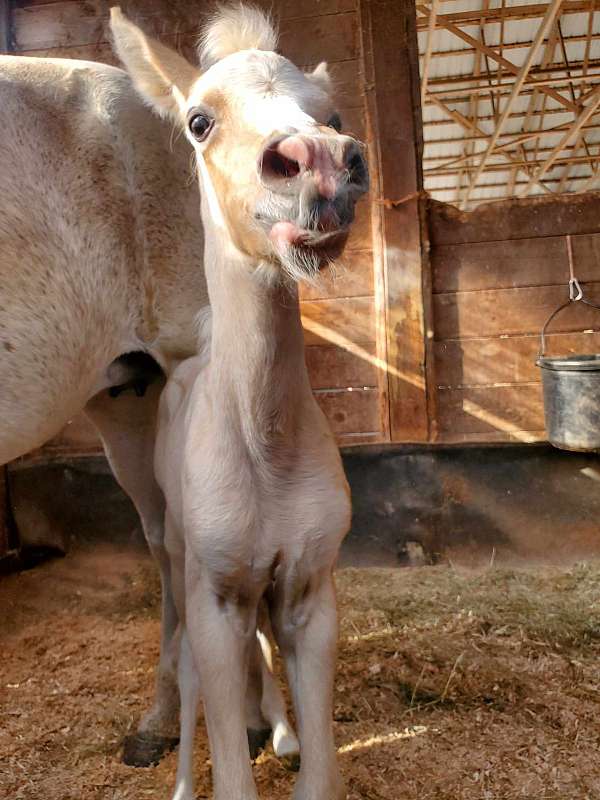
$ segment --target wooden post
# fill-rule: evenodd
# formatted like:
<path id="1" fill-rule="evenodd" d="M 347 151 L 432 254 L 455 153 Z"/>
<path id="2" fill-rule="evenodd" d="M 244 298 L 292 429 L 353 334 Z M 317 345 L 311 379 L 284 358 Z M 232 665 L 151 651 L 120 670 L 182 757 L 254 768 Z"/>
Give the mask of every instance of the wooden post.
<path id="1" fill-rule="evenodd" d="M 11 15 L 10 0 L 0 0 L 0 53 L 8 53 L 12 51 L 11 42 Z"/>
<path id="2" fill-rule="evenodd" d="M 429 304 L 429 277 L 423 266 L 422 229 L 420 217 L 422 135 L 415 5 L 413 0 L 359 0 L 362 44 L 367 100 L 367 126 L 373 184 L 373 224 L 374 258 L 380 260 L 374 271 L 382 275 L 382 291 L 375 294 L 381 334 L 380 355 L 387 363 L 387 380 L 389 396 L 390 439 L 397 442 L 427 441 L 429 437 L 426 361 L 425 319 Z"/>
<path id="3" fill-rule="evenodd" d="M 6 466 L 1 466 L 0 469 L 0 559 L 7 555 L 10 548 L 9 523 L 8 494 L 7 489 L 7 470 Z"/>

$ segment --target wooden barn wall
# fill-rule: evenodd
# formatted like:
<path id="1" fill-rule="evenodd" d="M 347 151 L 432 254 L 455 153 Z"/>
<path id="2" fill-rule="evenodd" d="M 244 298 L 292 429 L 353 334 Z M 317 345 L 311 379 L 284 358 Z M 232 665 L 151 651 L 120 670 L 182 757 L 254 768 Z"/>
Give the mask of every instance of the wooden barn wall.
<path id="1" fill-rule="evenodd" d="M 0 561 L 8 554 L 10 549 L 9 530 L 9 504 L 7 494 L 7 468 L 0 466 Z"/>
<path id="2" fill-rule="evenodd" d="M 396 440 L 427 440 L 428 422 L 423 400 L 425 396 L 418 209 L 415 198 L 397 212 L 381 203 L 382 197 L 403 198 L 418 190 L 419 156 L 415 149 L 414 94 L 410 85 L 417 74 L 414 4 L 408 0 L 258 0 L 280 20 L 280 50 L 301 67 L 310 68 L 326 57 L 338 87 L 339 109 L 346 130 L 368 142 L 374 183 L 370 201 L 363 202 L 346 252 L 333 276 L 327 278 L 319 290 L 301 288 L 307 362 L 314 390 L 341 445 Z M 75 58 L 117 63 L 107 37 L 107 21 L 113 0 L 65 0 L 56 3 L 39 0 L 13 0 L 9 5 L 9 50 L 25 55 Z M 147 31 L 192 58 L 203 15 L 212 4 L 198 0 L 120 0 L 121 8 Z M 84 419 L 77 419 L 45 449 L 45 454 L 88 452 L 98 447 L 96 437 Z M 411 291 L 395 280 L 399 260 L 409 264 Z"/>
<path id="3" fill-rule="evenodd" d="M 549 198 L 513 200 L 483 206 L 466 215 L 451 206 L 430 200 L 428 207 L 434 338 L 432 379 L 435 401 L 436 441 L 449 442 L 537 441 L 545 439 L 540 373 L 535 364 L 543 324 L 553 310 L 568 298 L 569 267 L 566 235 L 571 234 L 575 273 L 585 285 L 586 295 L 595 302 L 600 302 L 600 192 Z M 548 351 L 552 354 L 600 352 L 600 312 L 578 303 L 558 315 L 549 328 Z"/>

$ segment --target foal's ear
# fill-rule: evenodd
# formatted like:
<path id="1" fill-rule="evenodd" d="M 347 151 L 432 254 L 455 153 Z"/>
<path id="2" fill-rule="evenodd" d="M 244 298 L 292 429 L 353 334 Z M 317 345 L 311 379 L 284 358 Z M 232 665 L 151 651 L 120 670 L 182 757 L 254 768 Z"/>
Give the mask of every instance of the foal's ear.
<path id="1" fill-rule="evenodd" d="M 185 102 L 195 81 L 200 77 L 200 71 L 194 67 L 184 58 L 173 50 L 159 42 L 146 36 L 137 26 L 124 16 L 119 7 L 112 7 L 110 25 L 112 33 L 114 49 L 133 81 L 135 87 L 157 112 L 164 116 L 176 116 L 185 109 Z"/>
<path id="2" fill-rule="evenodd" d="M 334 88 L 333 83 L 329 70 L 328 65 L 325 61 L 319 63 L 315 69 L 311 72 L 306 73 L 306 77 L 319 87 L 323 91 L 330 96 Z"/>

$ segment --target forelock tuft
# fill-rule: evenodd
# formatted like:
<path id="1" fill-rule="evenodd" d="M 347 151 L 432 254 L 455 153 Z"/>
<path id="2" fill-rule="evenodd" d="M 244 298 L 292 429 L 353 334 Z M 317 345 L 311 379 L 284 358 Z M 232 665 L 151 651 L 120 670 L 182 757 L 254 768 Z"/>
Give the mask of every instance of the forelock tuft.
<path id="1" fill-rule="evenodd" d="M 255 49 L 273 51 L 277 49 L 278 34 L 269 15 L 255 6 L 243 3 L 219 7 L 206 24 L 200 38 L 199 45 L 200 64 L 202 69 L 208 69 L 215 63 L 225 57 L 241 50 Z"/>

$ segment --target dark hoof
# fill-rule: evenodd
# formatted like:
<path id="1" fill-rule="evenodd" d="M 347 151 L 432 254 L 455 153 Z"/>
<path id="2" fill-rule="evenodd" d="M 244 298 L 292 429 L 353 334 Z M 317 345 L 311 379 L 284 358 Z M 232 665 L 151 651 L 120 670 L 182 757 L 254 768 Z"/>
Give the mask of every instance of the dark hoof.
<path id="1" fill-rule="evenodd" d="M 300 768 L 301 761 L 300 754 L 297 753 L 287 756 L 278 757 L 278 758 L 283 767 L 288 771 L 293 772 L 298 772 Z"/>
<path id="2" fill-rule="evenodd" d="M 264 729 L 252 729 L 248 728 L 247 733 L 250 755 L 251 760 L 254 761 L 264 749 L 270 738 L 271 734 L 271 729 L 268 728 Z"/>
<path id="3" fill-rule="evenodd" d="M 145 767 L 154 766 L 159 763 L 163 756 L 170 752 L 179 744 L 179 737 L 165 737 L 148 733 L 138 733 L 126 736 L 123 742 L 123 754 L 122 759 L 123 763 L 129 766 L 140 767 Z"/>

